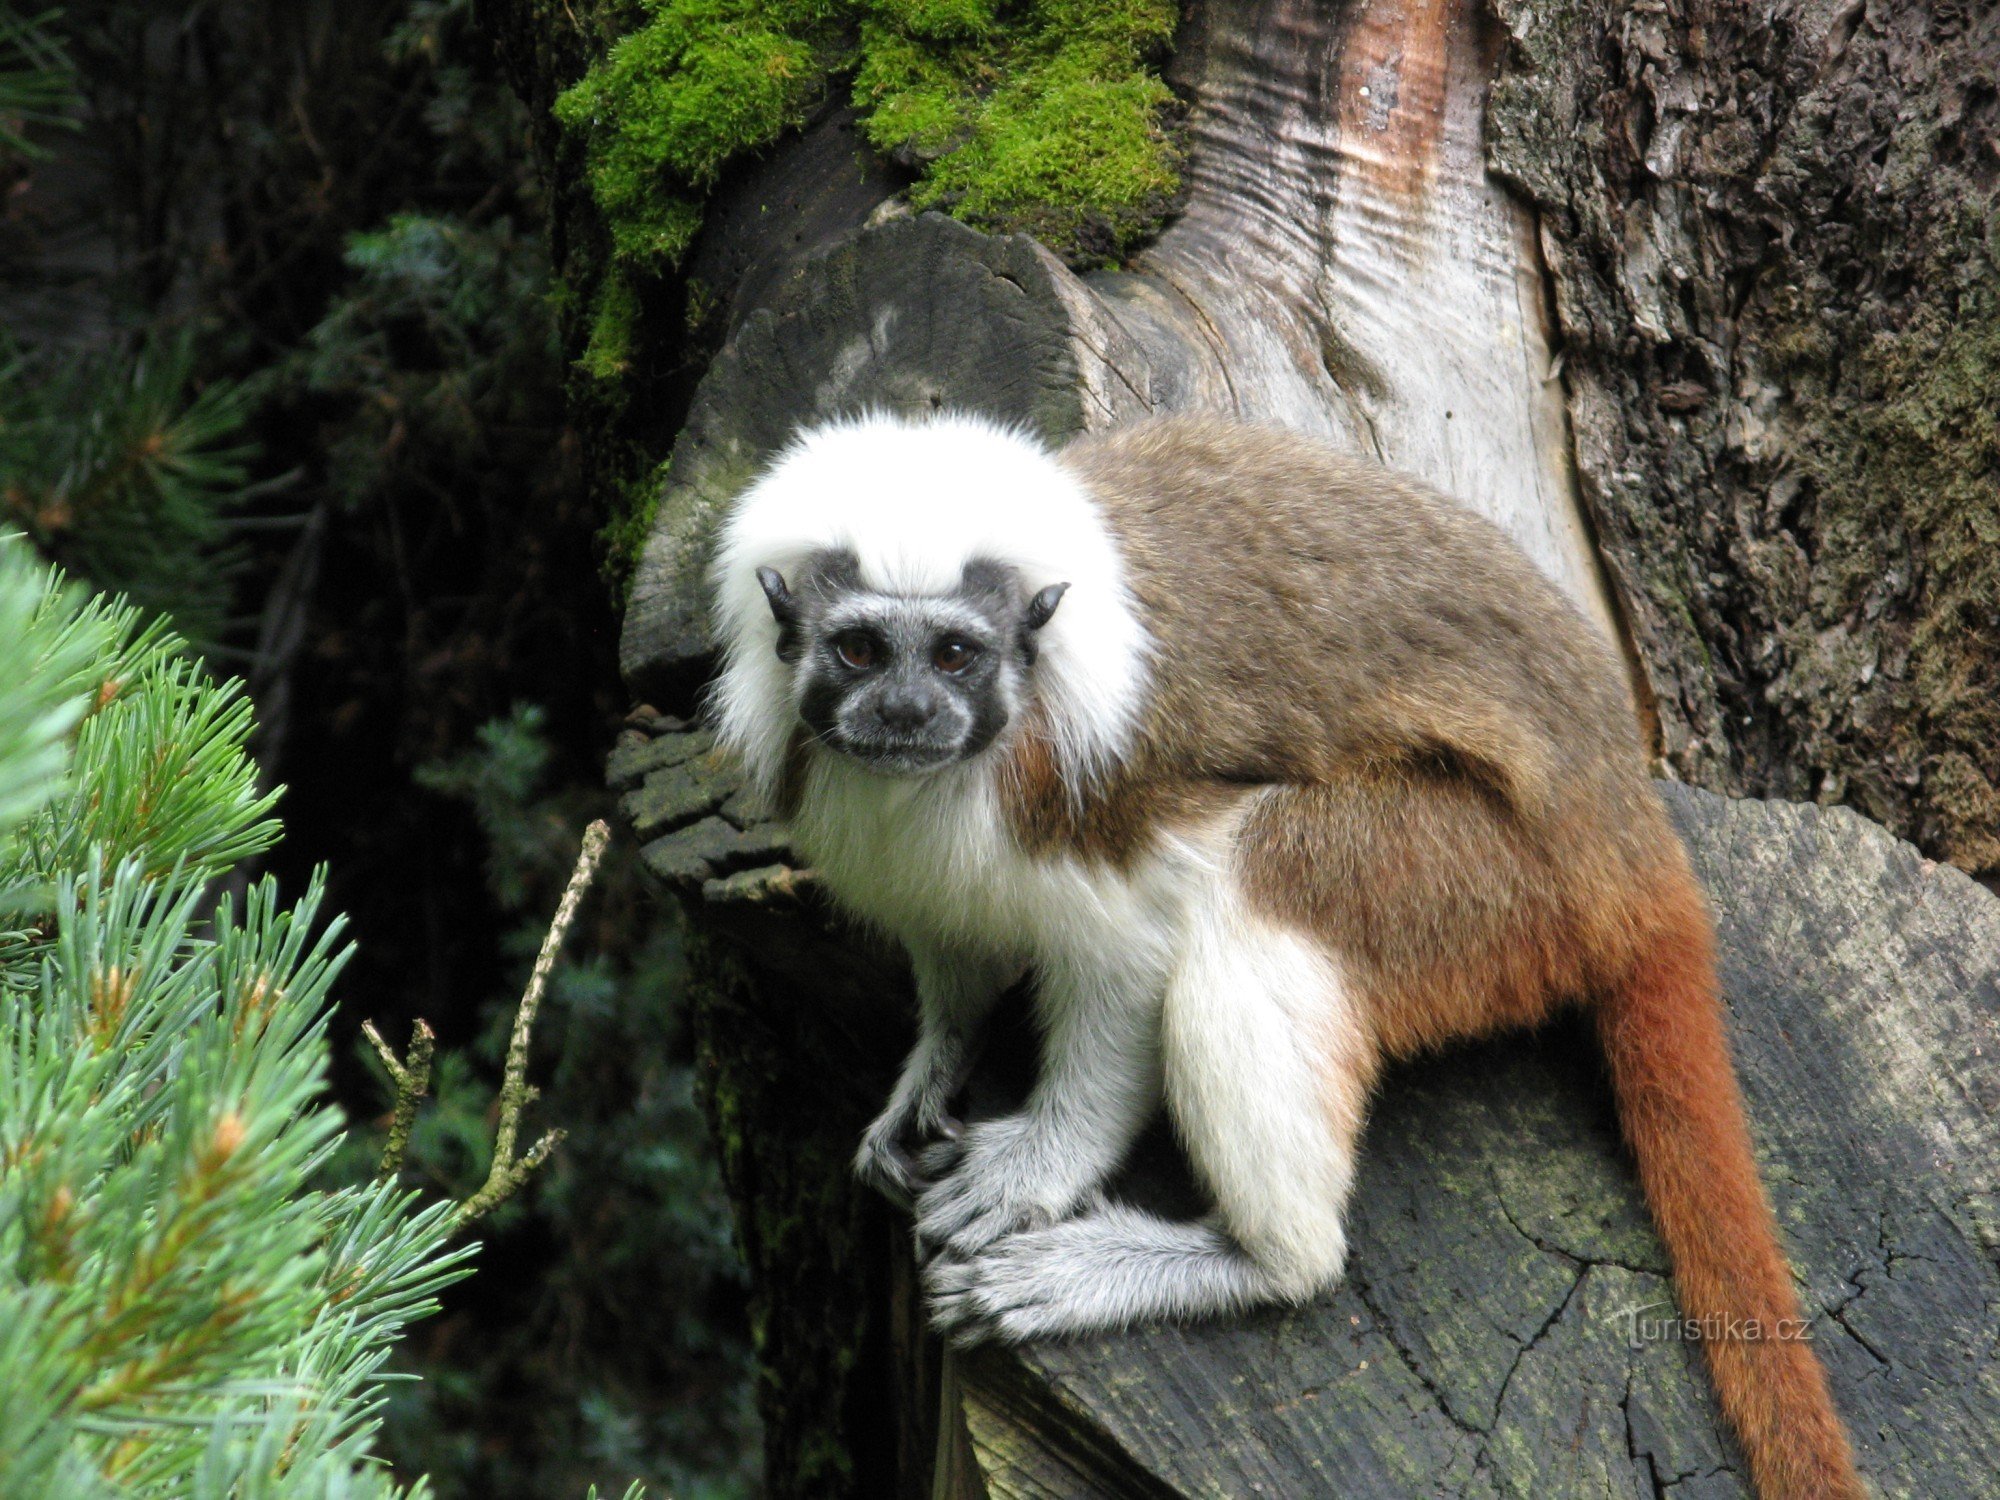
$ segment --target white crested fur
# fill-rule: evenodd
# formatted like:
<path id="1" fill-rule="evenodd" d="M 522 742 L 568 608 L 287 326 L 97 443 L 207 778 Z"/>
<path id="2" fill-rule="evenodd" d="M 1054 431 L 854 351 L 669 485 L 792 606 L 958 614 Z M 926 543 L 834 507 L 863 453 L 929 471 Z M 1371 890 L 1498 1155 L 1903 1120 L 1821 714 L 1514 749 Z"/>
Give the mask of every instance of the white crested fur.
<path id="1" fill-rule="evenodd" d="M 945 1251 L 925 1271 L 937 1322 L 954 1337 L 1023 1339 L 1305 1298 L 1333 1283 L 1346 1261 L 1345 1217 L 1369 1076 L 1369 1044 L 1336 960 L 1307 938 L 1262 918 L 1243 902 L 1233 842 L 1250 798 L 1206 828 L 1165 839 L 1127 875 L 1067 859 L 1031 860 L 1014 850 L 980 777 L 875 801 L 858 773 L 828 764 L 809 778 L 803 836 L 811 856 L 842 899 L 882 924 L 967 951 L 1001 952 L 1036 967 L 1045 1040 L 1043 1073 L 1024 1113 L 972 1127 L 960 1166 L 918 1199 L 918 1230 Z M 1162 1096 L 1218 1208 L 1215 1224 L 1180 1224 L 1092 1200 Z"/>
<path id="2" fill-rule="evenodd" d="M 918 1223 L 925 1234 L 969 1248 L 989 1242 L 1021 1221 L 1047 1222 L 1073 1211 L 1117 1165 L 1159 1102 L 1158 1025 L 1160 1004 L 1185 911 L 1206 870 L 1175 842 L 1126 873 L 1067 856 L 1036 858 L 1018 847 L 1005 820 L 990 764 L 974 761 L 922 778 L 885 777 L 832 753 L 815 751 L 806 771 L 791 840 L 844 907 L 928 956 L 951 954 L 986 974 L 988 990 L 1032 967 L 1047 1044 L 1043 1071 L 1022 1114 L 974 1125 L 964 1138 L 964 1163 L 924 1196 Z M 967 1008 L 959 997 L 921 996 L 927 1027 Z M 879 1141 L 896 1123 L 886 1114 L 871 1135 Z M 912 1077 L 909 1092 L 921 1098 L 924 1080 Z M 930 1049 L 949 1057 L 956 1047 L 933 1043 Z"/>
<path id="3" fill-rule="evenodd" d="M 1175 902 L 1167 899 L 1177 871 L 1195 866 L 1195 855 L 1179 842 L 1129 875 L 1066 855 L 1038 858 L 1021 849 L 1006 821 L 992 763 L 974 759 L 921 777 L 886 774 L 817 747 L 808 762 L 799 806 L 790 825 L 790 840 L 847 910 L 907 942 L 1012 961 L 1016 974 L 1031 962 L 1050 963 L 1066 955 L 1098 955 L 1106 962 L 1162 977 L 1172 945 Z"/>
<path id="4" fill-rule="evenodd" d="M 1019 568 L 1030 594 L 1057 582 L 1071 586 L 1040 636 L 1033 691 L 1045 709 L 1062 773 L 1079 787 L 1114 764 L 1127 749 L 1146 691 L 1146 636 L 1128 595 L 1122 557 L 1098 507 L 1080 483 L 1031 436 L 969 415 L 943 414 L 923 422 L 876 414 L 813 428 L 799 436 L 734 504 L 723 525 L 711 570 L 716 635 L 724 650 L 723 669 L 711 703 L 721 737 L 767 797 L 775 787 L 796 719 L 789 668 L 776 658 L 777 629 L 755 572 L 769 566 L 790 577 L 803 559 L 825 548 L 852 549 L 869 588 L 896 595 L 944 594 L 957 590 L 965 563 L 983 558 Z"/>
<path id="5" fill-rule="evenodd" d="M 1233 843 L 1249 799 L 1205 829 L 1161 840 L 1126 873 L 1069 856 L 1031 857 L 1011 837 L 989 768 L 974 762 L 927 778 L 887 778 L 829 753 L 813 754 L 792 838 L 844 906 L 924 954 L 926 1028 L 948 1026 L 1030 966 L 1046 1040 L 1042 1076 L 1022 1113 L 971 1127 L 957 1168 L 919 1198 L 919 1232 L 948 1250 L 928 1275 L 940 1321 L 947 1329 L 1021 1337 L 1307 1297 L 1334 1281 L 1345 1262 L 1344 1220 L 1367 1085 L 1367 1041 L 1336 961 L 1307 938 L 1260 917 L 1243 902 Z M 1222 1232 L 1088 1207 L 1163 1097 L 1198 1168 L 1216 1194 Z M 924 1044 L 877 1137 L 922 1089 L 933 1055 L 955 1056 L 957 1038 Z M 980 983 L 942 982 L 935 967 L 952 954 Z"/>

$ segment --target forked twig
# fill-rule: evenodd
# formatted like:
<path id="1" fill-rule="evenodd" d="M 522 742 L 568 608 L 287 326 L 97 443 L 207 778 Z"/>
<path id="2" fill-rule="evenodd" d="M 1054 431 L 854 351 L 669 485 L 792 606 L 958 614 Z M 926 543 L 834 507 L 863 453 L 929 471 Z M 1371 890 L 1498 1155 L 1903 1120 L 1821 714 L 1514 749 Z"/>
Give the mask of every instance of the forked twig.
<path id="1" fill-rule="evenodd" d="M 362 1030 L 389 1072 L 395 1087 L 395 1100 L 388 1137 L 378 1164 L 378 1176 L 391 1177 L 400 1170 L 418 1105 L 428 1088 L 435 1034 L 424 1020 L 415 1021 L 408 1057 L 400 1061 L 372 1022 L 364 1022 Z"/>
<path id="2" fill-rule="evenodd" d="M 499 1100 L 500 1113 L 491 1168 L 484 1184 L 457 1207 L 456 1222 L 461 1226 L 492 1210 L 515 1192 L 542 1163 L 566 1133 L 559 1129 L 548 1130 L 520 1157 L 515 1156 L 522 1111 L 539 1093 L 525 1081 L 532 1026 L 560 949 L 611 837 L 607 823 L 598 819 L 587 828 L 578 860 L 537 958 L 514 1021 Z"/>

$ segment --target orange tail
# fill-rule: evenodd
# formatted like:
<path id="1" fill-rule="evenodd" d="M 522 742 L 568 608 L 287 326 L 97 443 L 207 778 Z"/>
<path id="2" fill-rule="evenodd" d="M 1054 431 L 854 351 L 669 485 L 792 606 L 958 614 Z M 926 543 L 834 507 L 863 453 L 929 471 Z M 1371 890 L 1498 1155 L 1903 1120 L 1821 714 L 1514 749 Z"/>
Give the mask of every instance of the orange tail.
<path id="1" fill-rule="evenodd" d="M 1708 917 L 1691 876 L 1679 869 L 1669 880 L 1653 939 L 1620 986 L 1607 996 L 1597 1015 L 1624 1131 L 1634 1151 L 1644 1193 L 1672 1260 L 1684 1319 L 1698 1325 L 1719 1401 L 1739 1437 L 1760 1500 L 1866 1500 L 1844 1428 L 1831 1402 L 1820 1363 L 1806 1338 L 1791 1279 L 1756 1169 L 1722 1022 Z"/>

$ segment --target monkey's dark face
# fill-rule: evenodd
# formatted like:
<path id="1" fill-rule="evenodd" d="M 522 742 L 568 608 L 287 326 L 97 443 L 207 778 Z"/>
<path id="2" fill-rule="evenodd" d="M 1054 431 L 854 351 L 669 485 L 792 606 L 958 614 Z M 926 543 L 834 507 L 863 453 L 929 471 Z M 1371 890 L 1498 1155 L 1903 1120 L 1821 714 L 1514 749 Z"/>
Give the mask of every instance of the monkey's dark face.
<path id="1" fill-rule="evenodd" d="M 780 627 L 778 655 L 793 665 L 799 716 L 820 744 L 884 773 L 918 776 L 972 758 L 991 746 L 1017 711 L 1035 655 L 1035 633 L 1047 622 L 1066 585 L 1056 585 L 1026 599 L 1015 571 L 987 563 L 970 563 L 956 592 L 912 598 L 874 592 L 862 584 L 850 553 L 821 553 L 808 561 L 792 585 L 772 569 L 758 572 Z"/>

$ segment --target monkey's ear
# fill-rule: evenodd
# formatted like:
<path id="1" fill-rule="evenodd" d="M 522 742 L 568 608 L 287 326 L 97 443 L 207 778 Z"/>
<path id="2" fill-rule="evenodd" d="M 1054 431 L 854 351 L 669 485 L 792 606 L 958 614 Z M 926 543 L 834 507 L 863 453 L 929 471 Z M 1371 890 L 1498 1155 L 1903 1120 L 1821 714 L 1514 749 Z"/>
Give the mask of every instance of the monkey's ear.
<path id="1" fill-rule="evenodd" d="M 771 567 L 758 567 L 756 577 L 765 594 L 775 620 L 783 629 L 795 626 L 798 620 L 797 605 L 781 573 Z"/>
<path id="2" fill-rule="evenodd" d="M 1025 623 L 1028 630 L 1036 632 L 1047 624 L 1070 585 L 1067 581 L 1046 587 L 1034 595 L 1028 603 L 1025 614 Z"/>

